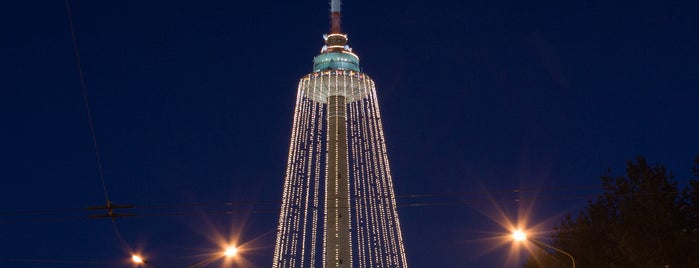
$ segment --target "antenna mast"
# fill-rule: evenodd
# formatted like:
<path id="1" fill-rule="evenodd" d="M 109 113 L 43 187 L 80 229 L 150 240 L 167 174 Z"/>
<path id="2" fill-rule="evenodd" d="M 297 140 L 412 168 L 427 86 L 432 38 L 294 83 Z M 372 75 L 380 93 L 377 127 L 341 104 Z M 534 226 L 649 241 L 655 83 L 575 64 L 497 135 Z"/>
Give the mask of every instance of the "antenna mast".
<path id="1" fill-rule="evenodd" d="M 331 34 L 338 34 L 342 33 L 341 28 L 341 0 L 331 0 L 331 30 Z"/>

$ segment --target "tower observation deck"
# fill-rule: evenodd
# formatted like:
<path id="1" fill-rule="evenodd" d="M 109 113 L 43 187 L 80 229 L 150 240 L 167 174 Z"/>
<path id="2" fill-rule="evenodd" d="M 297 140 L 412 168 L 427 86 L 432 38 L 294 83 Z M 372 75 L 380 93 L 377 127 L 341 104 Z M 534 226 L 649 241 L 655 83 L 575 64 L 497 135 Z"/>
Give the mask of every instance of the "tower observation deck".
<path id="1" fill-rule="evenodd" d="M 360 71 L 359 58 L 347 44 L 348 36 L 340 31 L 340 0 L 331 0 L 331 32 L 324 36 L 325 42 L 320 54 L 314 58 L 313 72 L 301 78 L 298 88 L 285 178 L 274 254 L 273 267 L 407 267 L 407 263 L 396 205 L 395 196 L 374 81 Z"/>

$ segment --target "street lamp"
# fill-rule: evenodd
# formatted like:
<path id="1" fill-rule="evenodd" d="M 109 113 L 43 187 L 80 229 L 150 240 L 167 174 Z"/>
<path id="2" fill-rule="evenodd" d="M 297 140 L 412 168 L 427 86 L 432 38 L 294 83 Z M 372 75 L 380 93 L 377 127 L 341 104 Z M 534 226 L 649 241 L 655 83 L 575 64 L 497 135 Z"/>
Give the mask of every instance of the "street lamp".
<path id="1" fill-rule="evenodd" d="M 132 261 L 135 263 L 140 264 L 144 263 L 143 259 L 140 256 L 136 255 L 132 255 Z"/>
<path id="2" fill-rule="evenodd" d="M 152 267 L 156 267 L 144 259 L 143 258 L 143 257 L 139 255 L 133 254 L 131 258 L 132 262 L 139 266 L 139 267 L 143 266 L 148 267 L 148 266 Z"/>
<path id="3" fill-rule="evenodd" d="M 237 254 L 238 250 L 235 246 L 229 246 L 224 252 L 224 256 L 229 257 L 235 256 Z"/>
<path id="4" fill-rule="evenodd" d="M 547 244 L 535 239 L 527 237 L 527 236 L 523 231 L 519 230 L 515 230 L 511 235 L 514 241 L 522 241 L 526 240 L 531 242 L 535 245 L 539 247 L 552 249 L 558 252 L 568 256 L 571 259 L 573 268 L 576 268 L 574 257 L 569 253 L 560 249 Z"/>
<path id="5" fill-rule="evenodd" d="M 512 237 L 515 241 L 522 241 L 527 239 L 527 238 L 526 234 L 522 231 L 521 230 L 517 230 L 513 232 Z"/>

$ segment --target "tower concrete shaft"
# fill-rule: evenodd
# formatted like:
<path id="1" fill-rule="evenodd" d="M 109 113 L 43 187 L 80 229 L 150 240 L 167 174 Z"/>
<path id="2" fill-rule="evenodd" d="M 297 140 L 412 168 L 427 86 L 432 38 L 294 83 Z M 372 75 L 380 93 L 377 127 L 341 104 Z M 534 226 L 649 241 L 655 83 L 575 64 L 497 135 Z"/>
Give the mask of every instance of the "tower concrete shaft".
<path id="1" fill-rule="evenodd" d="M 350 213 L 350 197 L 348 173 L 347 129 L 346 102 L 346 97 L 339 95 L 329 96 L 327 101 L 328 105 L 328 121 L 327 125 L 328 131 L 328 141 L 326 199 L 325 208 L 327 217 L 325 230 L 327 239 L 325 257 L 326 263 L 325 267 L 352 267 L 351 262 Z"/>

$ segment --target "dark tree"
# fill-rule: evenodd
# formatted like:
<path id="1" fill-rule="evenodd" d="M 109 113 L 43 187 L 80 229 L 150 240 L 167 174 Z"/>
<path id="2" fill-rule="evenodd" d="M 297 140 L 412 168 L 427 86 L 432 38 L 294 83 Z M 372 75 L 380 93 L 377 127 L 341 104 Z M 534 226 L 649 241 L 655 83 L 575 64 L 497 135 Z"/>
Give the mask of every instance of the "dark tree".
<path id="1" fill-rule="evenodd" d="M 694 166 L 695 179 L 681 192 L 672 175 L 661 165 L 650 166 L 644 158 L 639 157 L 636 162 L 628 161 L 625 176 L 614 177 L 609 173 L 602 177 L 603 192 L 576 216 L 569 214 L 555 227 L 552 235 L 551 244 L 572 254 L 576 260 L 577 267 L 587 268 L 622 267 L 699 267 L 699 180 L 699 170 Z M 570 259 L 566 256 L 550 251 L 541 249 L 534 252 L 525 263 L 524 268 L 545 267 L 570 267 Z M 699 166 L 699 157 L 694 163 Z"/>

